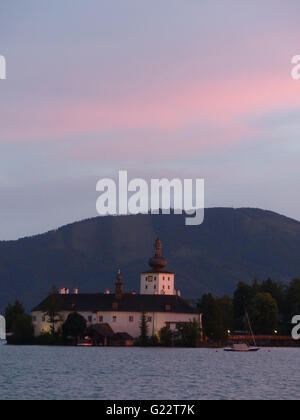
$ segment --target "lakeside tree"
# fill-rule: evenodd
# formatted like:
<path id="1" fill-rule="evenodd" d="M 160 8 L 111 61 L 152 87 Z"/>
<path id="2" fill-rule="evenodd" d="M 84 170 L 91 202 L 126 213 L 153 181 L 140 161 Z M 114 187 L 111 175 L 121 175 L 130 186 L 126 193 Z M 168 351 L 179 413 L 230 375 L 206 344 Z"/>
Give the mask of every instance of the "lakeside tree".
<path id="1" fill-rule="evenodd" d="M 287 293 L 288 287 L 280 282 L 276 282 L 269 278 L 265 281 L 262 282 L 259 292 L 262 293 L 268 293 L 276 300 L 278 307 L 279 312 L 283 314 L 284 313 L 286 312 L 287 306 Z"/>
<path id="2" fill-rule="evenodd" d="M 7 332 L 13 332 L 13 327 L 14 323 L 19 316 L 25 315 L 25 309 L 21 302 L 17 299 L 13 305 L 9 304 L 6 309 L 5 312 L 6 326 Z"/>
<path id="3" fill-rule="evenodd" d="M 19 314 L 14 320 L 12 329 L 13 335 L 13 340 L 17 343 L 23 344 L 27 344 L 31 343 L 32 340 L 34 335 L 34 329 L 32 324 L 32 320 L 31 316 L 24 313 L 25 314 Z"/>
<path id="4" fill-rule="evenodd" d="M 167 347 L 169 347 L 173 345 L 173 334 L 170 328 L 168 327 L 163 327 L 159 332 L 159 341 L 160 345 Z"/>
<path id="5" fill-rule="evenodd" d="M 16 344 L 27 344 L 31 343 L 34 333 L 31 316 L 27 315 L 24 307 L 20 301 L 16 300 L 13 305 L 8 305 L 5 311 L 5 314 L 7 329 L 8 332 L 14 334 L 8 340 L 9 343 Z"/>
<path id="6" fill-rule="evenodd" d="M 233 304 L 233 300 L 230 296 L 226 295 L 221 298 L 217 299 L 217 303 L 219 307 L 221 312 L 221 316 L 224 330 L 227 331 L 233 331 L 234 327 L 234 317 Z"/>
<path id="7" fill-rule="evenodd" d="M 296 279 L 292 280 L 289 286 L 287 293 L 287 301 L 288 311 L 287 315 L 290 323 L 290 321 L 294 315 L 296 315 L 300 314 L 300 279 Z"/>
<path id="8" fill-rule="evenodd" d="M 258 293 L 253 299 L 251 303 L 250 310 L 250 315 L 253 326 L 253 329 L 256 334 L 273 334 L 278 327 L 278 306 L 276 300 L 272 297 L 270 293 Z"/>
<path id="9" fill-rule="evenodd" d="M 48 296 L 47 303 L 47 309 L 45 314 L 48 318 L 48 322 L 50 325 L 50 329 L 51 335 L 55 335 L 56 333 L 56 325 L 61 322 L 60 311 L 59 313 L 61 306 L 61 301 L 60 296 L 56 287 L 57 286 L 53 286 L 50 295 Z"/>
<path id="10" fill-rule="evenodd" d="M 221 310 L 216 299 L 209 293 L 202 296 L 202 297 L 198 303 L 198 308 L 202 314 L 203 318 L 203 323 L 204 333 L 206 337 L 213 341 L 218 342 L 224 339 L 225 335 L 225 331 L 222 318 Z"/>
<path id="11" fill-rule="evenodd" d="M 143 312 L 141 316 L 140 327 L 140 335 L 139 339 L 140 343 L 142 346 L 146 346 L 148 343 L 148 325 L 145 312 Z"/>
<path id="12" fill-rule="evenodd" d="M 238 283 L 237 288 L 234 294 L 233 302 L 233 306 L 235 325 L 235 329 L 240 330 L 246 330 L 248 329 L 245 317 L 245 308 L 250 308 L 252 301 L 259 289 L 257 289 L 257 284 L 255 280 L 254 281 L 253 286 L 240 282 Z"/>
<path id="13" fill-rule="evenodd" d="M 66 338 L 71 337 L 76 339 L 76 343 L 78 340 L 78 338 L 82 336 L 86 330 L 86 321 L 83 316 L 76 312 L 74 312 L 70 314 L 65 322 L 62 327 L 63 337 Z"/>
<path id="14" fill-rule="evenodd" d="M 186 347 L 196 347 L 197 344 L 200 337 L 200 326 L 198 322 L 194 320 L 189 322 L 179 323 L 177 327 L 177 338 L 178 344 L 182 345 Z"/>

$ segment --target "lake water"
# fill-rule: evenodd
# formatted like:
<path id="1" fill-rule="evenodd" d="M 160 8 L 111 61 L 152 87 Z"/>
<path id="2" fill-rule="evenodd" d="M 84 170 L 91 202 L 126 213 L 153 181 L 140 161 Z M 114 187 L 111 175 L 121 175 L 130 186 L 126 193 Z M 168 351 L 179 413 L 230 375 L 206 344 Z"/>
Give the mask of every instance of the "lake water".
<path id="1" fill-rule="evenodd" d="M 227 353 L 221 350 L 201 349 L 128 348 L 96 348 L 28 347 L 0 346 L 0 399 L 143 399 L 173 400 L 183 399 L 300 399 L 300 349 L 263 349 L 257 353 Z"/>

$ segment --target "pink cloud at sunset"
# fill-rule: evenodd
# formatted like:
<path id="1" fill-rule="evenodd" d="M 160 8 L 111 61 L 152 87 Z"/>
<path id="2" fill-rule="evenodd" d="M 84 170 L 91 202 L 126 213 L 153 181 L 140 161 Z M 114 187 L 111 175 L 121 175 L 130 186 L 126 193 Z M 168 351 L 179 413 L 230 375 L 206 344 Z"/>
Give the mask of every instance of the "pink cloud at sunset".
<path id="1" fill-rule="evenodd" d="M 223 82 L 219 80 L 210 85 L 204 83 L 190 82 L 169 90 L 157 86 L 141 94 L 134 95 L 127 102 L 121 98 L 110 105 L 100 101 L 93 103 L 57 103 L 35 109 L 34 106 L 27 109 L 4 109 L 5 118 L 1 131 L 1 141 L 23 142 L 28 140 L 39 142 L 54 142 L 66 136 L 100 135 L 108 131 L 150 129 L 164 135 L 168 135 L 192 127 L 197 139 L 187 140 L 181 145 L 199 148 L 216 146 L 242 140 L 256 133 L 256 128 L 248 124 L 247 117 L 286 108 L 295 108 L 300 106 L 300 90 L 287 72 L 286 77 L 245 78 Z M 169 148 L 171 144 L 165 143 L 161 146 Z M 175 150 L 181 149 L 179 143 Z M 141 151 L 148 146 L 144 144 Z"/>

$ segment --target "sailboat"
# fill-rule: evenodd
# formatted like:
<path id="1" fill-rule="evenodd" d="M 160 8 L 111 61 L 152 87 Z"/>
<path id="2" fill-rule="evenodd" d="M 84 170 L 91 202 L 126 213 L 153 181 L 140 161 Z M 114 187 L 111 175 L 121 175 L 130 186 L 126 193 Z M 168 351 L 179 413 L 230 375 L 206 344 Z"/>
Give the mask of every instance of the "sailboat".
<path id="1" fill-rule="evenodd" d="M 248 343 L 234 344 L 231 346 L 224 349 L 224 351 L 231 352 L 256 352 L 260 350 L 259 346 L 258 348 L 257 346 L 255 338 L 253 331 L 248 313 L 245 307 L 245 314 L 248 324 L 250 333 L 251 333 L 254 346 L 249 346 Z"/>
<path id="2" fill-rule="evenodd" d="M 5 344 L 6 344 L 6 325 L 5 318 L 2 316 L 0 316 L 0 345 Z"/>

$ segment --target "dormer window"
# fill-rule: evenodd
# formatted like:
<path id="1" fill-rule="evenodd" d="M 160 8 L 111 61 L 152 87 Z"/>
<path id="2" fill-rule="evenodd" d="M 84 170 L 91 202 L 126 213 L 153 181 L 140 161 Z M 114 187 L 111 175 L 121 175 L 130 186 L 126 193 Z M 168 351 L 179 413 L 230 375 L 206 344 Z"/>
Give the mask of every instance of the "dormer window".
<path id="1" fill-rule="evenodd" d="M 165 304 L 165 310 L 167 311 L 171 311 L 171 305 L 167 304 L 166 306 Z"/>

